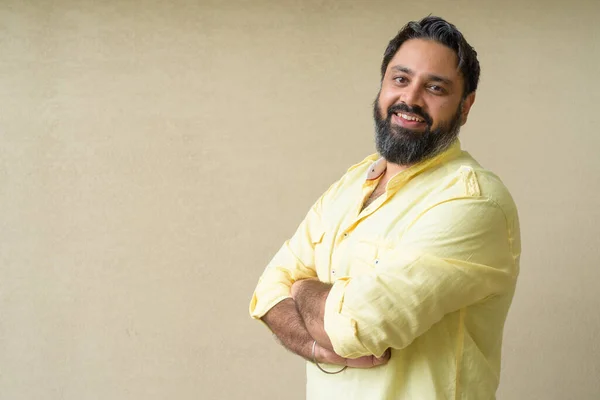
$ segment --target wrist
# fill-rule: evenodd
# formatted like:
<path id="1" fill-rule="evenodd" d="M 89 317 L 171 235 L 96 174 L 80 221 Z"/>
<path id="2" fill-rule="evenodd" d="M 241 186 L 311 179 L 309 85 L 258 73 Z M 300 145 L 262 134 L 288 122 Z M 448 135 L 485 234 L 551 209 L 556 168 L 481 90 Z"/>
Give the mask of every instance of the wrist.
<path id="1" fill-rule="evenodd" d="M 315 345 L 314 343 L 315 349 L 315 356 L 313 361 L 316 361 L 321 363 L 326 362 L 324 359 L 322 352 L 322 349 L 315 340 Z"/>
<path id="2" fill-rule="evenodd" d="M 332 358 L 330 353 L 326 349 L 322 347 L 316 341 L 315 348 L 315 359 L 318 363 L 333 364 L 334 362 L 333 358 Z M 338 361 L 339 363 L 339 360 L 335 360 Z"/>

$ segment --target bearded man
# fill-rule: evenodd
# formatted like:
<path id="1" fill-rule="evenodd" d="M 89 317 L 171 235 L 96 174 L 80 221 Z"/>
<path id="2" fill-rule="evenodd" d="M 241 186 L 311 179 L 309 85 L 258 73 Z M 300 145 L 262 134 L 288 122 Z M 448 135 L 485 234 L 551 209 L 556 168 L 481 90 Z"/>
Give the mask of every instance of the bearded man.
<path id="1" fill-rule="evenodd" d="M 285 347 L 307 360 L 307 399 L 314 399 L 494 399 L 499 382 L 503 327 L 512 300 L 519 270 L 520 239 L 517 209 L 501 179 L 477 163 L 461 146 L 457 137 L 473 106 L 480 72 L 477 54 L 455 26 L 440 18 L 431 16 L 407 24 L 388 44 L 381 67 L 381 85 L 373 107 L 377 153 L 353 166 L 315 202 L 293 237 L 286 241 L 261 275 L 250 304 L 250 316 L 263 321 Z"/>

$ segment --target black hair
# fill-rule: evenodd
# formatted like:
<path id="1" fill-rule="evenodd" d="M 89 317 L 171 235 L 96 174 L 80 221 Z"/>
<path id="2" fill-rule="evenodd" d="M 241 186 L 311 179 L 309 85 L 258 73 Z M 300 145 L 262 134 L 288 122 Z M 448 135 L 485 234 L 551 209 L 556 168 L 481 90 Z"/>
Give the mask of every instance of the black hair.
<path id="1" fill-rule="evenodd" d="M 458 66 L 464 78 L 464 89 L 463 98 L 469 94 L 476 91 L 480 74 L 480 67 L 476 51 L 466 40 L 461 33 L 454 25 L 439 17 L 433 16 L 428 16 L 418 21 L 412 21 L 406 24 L 389 43 L 385 51 L 381 67 L 381 79 L 383 80 L 389 63 L 404 42 L 408 40 L 417 38 L 434 40 L 442 44 L 455 51 L 458 59 Z"/>

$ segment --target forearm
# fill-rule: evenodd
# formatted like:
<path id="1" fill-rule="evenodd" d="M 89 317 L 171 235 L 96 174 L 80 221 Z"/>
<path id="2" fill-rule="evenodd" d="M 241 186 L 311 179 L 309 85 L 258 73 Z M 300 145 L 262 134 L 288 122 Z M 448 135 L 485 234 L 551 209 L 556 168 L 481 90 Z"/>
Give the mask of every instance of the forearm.
<path id="1" fill-rule="evenodd" d="M 312 352 L 314 339 L 307 330 L 297 309 L 293 299 L 286 299 L 278 304 L 269 311 L 262 319 L 269 327 L 284 346 L 296 354 L 310 361 L 314 361 Z M 356 368 L 370 368 L 387 363 L 390 356 L 389 352 L 381 358 L 370 356 L 353 359 L 348 359 L 341 357 L 331 350 L 318 345 L 315 348 L 315 358 L 320 363 L 325 363 L 341 365 Z"/>
<path id="2" fill-rule="evenodd" d="M 303 280 L 305 281 L 296 282 L 292 290 L 292 294 L 297 308 L 306 328 L 309 333 L 317 342 L 322 347 L 333 351 L 333 347 L 330 339 L 324 328 L 324 314 L 325 304 L 331 285 L 323 283 L 317 280 Z"/>
<path id="3" fill-rule="evenodd" d="M 307 330 L 303 321 L 296 307 L 294 300 L 290 298 L 282 301 L 275 306 L 262 317 L 262 321 L 266 323 L 273 333 L 284 347 L 296 354 L 308 360 L 311 360 L 311 354 L 313 339 Z"/>

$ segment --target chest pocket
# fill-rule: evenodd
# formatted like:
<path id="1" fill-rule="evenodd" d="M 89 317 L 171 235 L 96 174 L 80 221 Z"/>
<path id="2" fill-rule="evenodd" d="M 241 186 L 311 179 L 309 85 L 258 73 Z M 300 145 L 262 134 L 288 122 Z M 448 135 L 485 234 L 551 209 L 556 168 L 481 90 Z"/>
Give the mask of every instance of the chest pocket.
<path id="1" fill-rule="evenodd" d="M 396 244 L 386 241 L 377 241 L 365 239 L 359 239 L 354 243 L 354 247 L 351 253 L 351 259 L 349 263 L 349 267 L 348 276 L 357 276 L 374 272 L 380 265 L 380 259 L 390 257 L 396 247 Z"/>

